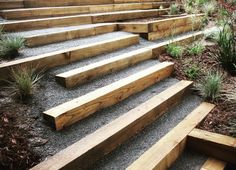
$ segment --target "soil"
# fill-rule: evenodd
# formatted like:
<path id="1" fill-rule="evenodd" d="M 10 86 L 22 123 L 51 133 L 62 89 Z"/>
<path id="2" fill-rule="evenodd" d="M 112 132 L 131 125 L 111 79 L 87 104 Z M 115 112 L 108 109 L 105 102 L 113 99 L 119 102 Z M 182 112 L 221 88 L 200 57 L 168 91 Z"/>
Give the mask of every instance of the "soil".
<path id="1" fill-rule="evenodd" d="M 218 47 L 213 43 L 205 42 L 201 42 L 207 44 L 212 44 L 207 46 L 204 51 L 203 54 L 199 55 L 191 56 L 189 54 L 185 53 L 181 58 L 177 59 L 172 58 L 168 54 L 164 54 L 159 57 L 160 61 L 169 61 L 174 62 L 175 72 L 174 77 L 180 80 L 192 80 L 186 76 L 186 69 L 196 66 L 200 68 L 200 72 L 197 77 L 193 80 L 194 84 L 193 92 L 200 96 L 201 96 L 198 90 L 197 91 L 197 86 L 201 79 L 208 71 L 219 72 L 223 75 L 222 92 L 219 98 L 215 101 L 208 101 L 215 103 L 216 107 L 201 123 L 198 128 L 212 132 L 230 136 L 236 137 L 236 108 L 235 104 L 231 104 L 227 99 L 225 93 L 236 89 L 236 77 L 231 75 L 224 70 L 215 57 L 214 57 Z"/>
<path id="2" fill-rule="evenodd" d="M 40 157 L 35 151 L 34 153 L 33 144 L 40 142 L 40 138 L 35 136 L 31 131 L 31 125 L 36 119 L 31 116 L 29 116 L 30 110 L 28 106 L 23 104 L 17 103 L 10 98 L 5 96 L 3 90 L 0 95 L 0 101 L 1 99 L 0 106 L 0 169 L 19 170 L 23 170 L 28 169 L 33 166 L 39 163 Z"/>

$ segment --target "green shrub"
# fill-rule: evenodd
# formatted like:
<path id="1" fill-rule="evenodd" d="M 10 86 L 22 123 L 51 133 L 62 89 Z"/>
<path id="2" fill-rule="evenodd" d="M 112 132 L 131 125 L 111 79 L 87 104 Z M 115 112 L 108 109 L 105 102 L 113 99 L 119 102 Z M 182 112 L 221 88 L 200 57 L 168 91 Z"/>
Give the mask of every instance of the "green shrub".
<path id="1" fill-rule="evenodd" d="M 177 4 L 173 4 L 170 6 L 170 10 L 169 14 L 172 15 L 176 15 L 180 13 L 180 6 Z"/>
<path id="2" fill-rule="evenodd" d="M 4 37 L 4 38 L 0 40 L 0 57 L 4 58 L 8 58 L 12 59 L 19 55 L 19 51 L 25 46 L 25 39 L 21 37 Z"/>
<path id="3" fill-rule="evenodd" d="M 175 58 L 178 58 L 182 56 L 184 49 L 183 47 L 175 44 L 171 44 L 167 46 L 167 55 L 168 53 L 171 57 Z"/>
<path id="4" fill-rule="evenodd" d="M 206 100 L 215 101 L 218 97 L 219 96 L 221 91 L 222 81 L 223 78 L 221 74 L 217 73 L 214 73 L 210 72 L 203 78 L 198 86 L 198 88 L 201 94 Z"/>
<path id="5" fill-rule="evenodd" d="M 219 51 L 216 55 L 217 58 L 225 70 L 227 70 L 230 74 L 235 75 L 236 75 L 236 67 L 235 69 L 236 61 L 236 44 L 235 42 L 233 30 L 230 29 L 230 25 L 226 25 L 228 24 L 224 25 L 222 30 L 220 31 L 219 35 L 216 40 L 219 47 Z"/>
<path id="6" fill-rule="evenodd" d="M 42 77 L 42 73 L 37 72 L 35 68 L 29 67 L 24 67 L 22 66 L 15 69 L 12 69 L 11 75 L 12 75 L 11 80 L 6 82 L 10 83 L 9 84 L 8 88 L 10 89 L 13 95 L 24 101 L 32 95 L 36 87 L 38 82 Z"/>
<path id="7" fill-rule="evenodd" d="M 190 55 L 198 55 L 202 54 L 205 48 L 205 47 L 202 43 L 198 42 L 197 42 L 193 43 L 193 44 L 189 46 L 187 50 Z"/>
<path id="8" fill-rule="evenodd" d="M 192 66 L 185 71 L 186 76 L 191 80 L 193 80 L 197 78 L 200 72 L 200 68 L 195 65 Z"/>

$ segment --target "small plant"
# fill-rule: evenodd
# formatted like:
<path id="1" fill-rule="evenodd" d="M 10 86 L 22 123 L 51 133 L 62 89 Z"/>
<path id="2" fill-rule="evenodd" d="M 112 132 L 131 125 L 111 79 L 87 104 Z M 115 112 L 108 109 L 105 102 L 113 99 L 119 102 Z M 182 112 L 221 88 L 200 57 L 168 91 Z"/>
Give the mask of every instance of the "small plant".
<path id="1" fill-rule="evenodd" d="M 190 55 L 198 55 L 202 54 L 205 48 L 206 47 L 199 42 L 197 42 L 193 43 L 193 44 L 189 46 L 187 50 Z"/>
<path id="2" fill-rule="evenodd" d="M 227 24 L 225 24 L 220 32 L 218 37 L 216 40 L 219 47 L 219 51 L 216 56 L 219 61 L 225 70 L 226 69 L 230 74 L 235 75 L 236 75 L 236 67 L 235 69 L 236 61 L 236 43 L 234 37 L 233 29 L 231 29 L 231 26 Z"/>
<path id="3" fill-rule="evenodd" d="M 170 10 L 169 14 L 172 15 L 176 15 L 180 13 L 180 8 L 178 4 L 173 4 L 170 6 Z"/>
<path id="4" fill-rule="evenodd" d="M 5 38 L 0 40 L 0 57 L 6 58 L 10 58 L 12 59 L 19 55 L 19 51 L 25 46 L 25 39 L 21 37 L 5 37 Z"/>
<path id="5" fill-rule="evenodd" d="M 191 80 L 193 80 L 197 78 L 200 72 L 200 68 L 195 65 L 192 66 L 185 71 L 186 76 Z"/>
<path id="6" fill-rule="evenodd" d="M 2 39 L 3 33 L 3 26 L 0 26 L 0 39 Z"/>
<path id="7" fill-rule="evenodd" d="M 201 81 L 199 85 L 198 84 L 198 88 L 201 94 L 206 100 L 215 101 L 218 97 L 220 95 L 222 83 L 222 79 L 223 79 L 221 74 L 217 73 L 215 73 L 209 72 Z"/>
<path id="8" fill-rule="evenodd" d="M 203 3 L 202 10 L 207 16 L 212 16 L 213 14 L 216 10 L 217 5 L 216 1 L 210 1 L 208 2 L 204 4 Z"/>
<path id="9" fill-rule="evenodd" d="M 178 58 L 182 56 L 184 49 L 183 47 L 175 44 L 171 44 L 167 46 L 167 54 L 168 54 L 174 58 Z"/>
<path id="10" fill-rule="evenodd" d="M 12 80 L 11 81 L 7 81 L 9 85 L 8 89 L 10 89 L 13 95 L 17 96 L 18 98 L 24 101 L 32 95 L 37 85 L 38 81 L 42 78 L 42 74 L 37 72 L 36 69 L 29 67 L 24 67 L 22 66 L 15 69 L 12 69 L 12 73 L 11 71 L 12 76 Z"/>

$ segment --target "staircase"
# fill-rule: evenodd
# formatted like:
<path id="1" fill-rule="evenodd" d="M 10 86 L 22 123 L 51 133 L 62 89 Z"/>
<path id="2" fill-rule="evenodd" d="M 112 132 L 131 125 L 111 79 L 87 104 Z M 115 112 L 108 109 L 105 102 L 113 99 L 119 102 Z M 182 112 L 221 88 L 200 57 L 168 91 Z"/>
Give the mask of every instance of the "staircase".
<path id="1" fill-rule="evenodd" d="M 192 82 L 188 81 L 179 81 L 171 77 L 174 70 L 174 63 L 168 62 L 159 63 L 158 59 L 159 55 L 165 52 L 166 45 L 173 43 L 187 44 L 202 36 L 204 31 L 193 31 L 200 28 L 200 21 L 196 22 L 191 29 L 188 24 L 192 24 L 191 16 L 170 17 L 163 19 L 157 19 L 151 22 L 127 22 L 127 20 L 146 18 L 156 18 L 168 14 L 168 8 L 173 1 L 144 0 L 69 0 L 64 1 L 56 0 L 1 0 L 0 4 L 1 8 L 0 15 L 6 20 L 0 24 L 8 35 L 25 37 L 28 47 L 22 51 L 22 55 L 15 60 L 0 64 L 0 78 L 9 78 L 9 68 L 16 68 L 20 66 L 34 66 L 41 69 L 47 70 L 46 74 L 41 83 L 42 87 L 39 93 L 35 95 L 36 102 L 32 108 L 35 113 L 41 117 L 35 128 L 41 131 L 45 138 L 51 139 L 43 148 L 45 158 L 49 155 L 54 155 L 31 169 L 126 169 L 168 169 L 184 151 L 188 135 L 215 106 L 208 103 L 201 103 L 201 99 L 190 94 Z M 173 27 L 178 30 L 173 34 L 178 36 L 170 39 Z M 165 9 L 158 9 L 161 5 Z M 203 16 L 198 14 L 197 19 Z"/>

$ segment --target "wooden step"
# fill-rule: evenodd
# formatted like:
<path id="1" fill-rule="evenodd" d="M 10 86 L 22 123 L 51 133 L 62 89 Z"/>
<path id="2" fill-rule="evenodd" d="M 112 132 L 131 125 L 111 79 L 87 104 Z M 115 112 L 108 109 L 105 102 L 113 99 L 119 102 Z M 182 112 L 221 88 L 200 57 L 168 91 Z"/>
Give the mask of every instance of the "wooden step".
<path id="1" fill-rule="evenodd" d="M 115 24 L 94 24 L 93 26 L 78 28 L 65 30 L 61 31 L 57 31 L 48 33 L 44 33 L 30 36 L 23 37 L 26 39 L 26 43 L 28 47 L 34 47 L 49 44 L 59 42 L 61 42 L 74 39 L 97 35 L 106 33 L 113 32 L 117 31 L 117 25 Z"/>
<path id="2" fill-rule="evenodd" d="M 174 32 L 176 28 L 177 30 L 175 31 L 179 32 L 181 31 L 178 31 L 186 27 L 190 27 L 193 26 L 193 28 L 197 26 L 195 25 L 200 25 L 202 17 L 205 15 L 201 14 L 194 15 L 196 14 L 192 15 L 190 15 L 174 17 L 165 19 L 157 19 L 156 21 L 138 22 L 128 22 L 118 23 L 118 28 L 123 31 L 135 33 L 157 33 L 162 34 L 166 32 L 167 31 L 171 30 Z"/>
<path id="3" fill-rule="evenodd" d="M 23 0 L 0 0 L 0 9 L 4 9 L 19 8 L 23 8 L 24 6 Z"/>
<path id="4" fill-rule="evenodd" d="M 212 158 L 209 158 L 204 164 L 201 168 L 200 170 L 224 170 L 226 166 L 226 162 L 223 162 L 223 161 Z"/>
<path id="5" fill-rule="evenodd" d="M 132 95 L 141 91 L 146 88 L 167 77 L 170 76 L 173 70 L 173 63 L 166 62 L 158 64 L 128 77 L 120 80 L 104 87 L 100 88 L 85 95 L 77 98 L 48 110 L 43 113 L 45 119 L 49 121 L 57 130 L 61 130 L 61 129 L 89 116 L 97 111 L 115 104 L 123 100 Z"/>
<path id="6" fill-rule="evenodd" d="M 84 83 L 97 77 L 106 74 L 125 68 L 138 63 L 142 61 L 147 60 L 152 58 L 152 50 L 150 49 L 145 48 L 141 49 L 120 55 L 119 56 L 108 59 L 95 63 L 79 68 L 71 70 L 67 72 L 56 75 L 56 79 L 59 83 L 68 88 L 70 88 L 76 86 L 76 85 Z"/>
<path id="7" fill-rule="evenodd" d="M 164 0 L 68 0 L 64 1 L 60 0 L 24 0 L 24 3 L 25 7 L 47 7 L 64 6 L 70 6 L 87 5 L 94 5 L 111 4 L 130 3 L 150 2 L 159 2 Z"/>
<path id="8" fill-rule="evenodd" d="M 144 103 L 133 109 L 106 125 L 72 145 L 50 158 L 43 162 L 33 168 L 33 170 L 44 169 L 61 169 L 65 168 L 70 169 L 75 169 L 75 167 L 79 169 L 86 169 L 90 166 L 96 161 L 113 150 L 128 139 L 140 131 L 145 127 L 153 122 L 163 115 L 166 111 L 170 109 L 179 103 L 188 91 L 192 84 L 192 82 L 186 81 L 181 81 L 172 86 L 159 94 L 153 97 Z M 69 154 L 72 157 L 68 157 Z"/>
<path id="9" fill-rule="evenodd" d="M 139 42 L 139 36 L 137 35 L 125 35 L 120 37 L 89 44 L 82 45 L 77 47 L 74 47 L 57 51 L 40 55 L 26 58 L 20 59 L 13 61 L 0 64 L 0 79 L 5 79 L 9 77 L 9 70 L 12 68 L 16 68 L 22 65 L 26 66 L 35 66 L 38 68 L 48 69 L 53 67 L 62 65 L 77 61 L 86 58 L 91 57 L 105 53 L 114 51 L 123 48 L 136 44 Z"/>
<path id="10" fill-rule="evenodd" d="M 3 30 L 7 32 L 16 31 L 22 31 L 27 30 L 38 29 L 56 27 L 71 26 L 89 24 L 95 23 L 112 22 L 122 20 L 139 18 L 152 17 L 161 15 L 167 13 L 168 9 L 154 9 L 150 10 L 136 10 L 128 11 L 110 12 L 106 13 L 88 14 L 76 15 L 70 16 L 56 17 L 39 19 L 35 19 L 16 21 L 10 21 L 5 23 L 1 23 L 0 26 L 4 26 Z"/>
<path id="11" fill-rule="evenodd" d="M 127 168 L 127 170 L 150 170 L 155 169 L 162 170 L 170 168 L 174 161 L 180 156 L 184 149 L 186 144 L 187 136 L 204 118 L 215 106 L 212 104 L 207 103 L 203 103 L 198 107 L 182 121 L 173 129 L 149 149 L 146 152 Z"/>
<path id="12" fill-rule="evenodd" d="M 172 2 L 151 2 L 145 3 L 147 2 L 143 2 L 139 3 L 121 4 L 114 4 L 100 5 L 80 6 L 75 6 L 55 7 L 34 8 L 10 9 L 0 11 L 0 15 L 5 19 L 31 19 L 38 18 L 53 17 L 70 15 L 87 14 L 91 13 L 112 12 L 116 11 L 135 10 L 141 10 L 158 8 L 162 5 L 164 7 L 169 7 L 171 3 Z"/>
<path id="13" fill-rule="evenodd" d="M 198 151 L 209 156 L 219 159 L 228 163 L 232 163 L 232 164 L 236 165 L 236 138 L 231 137 L 206 131 L 198 129 L 194 129 L 188 136 L 188 147 L 196 151 Z"/>

